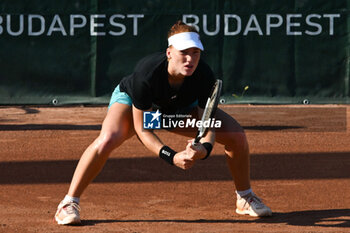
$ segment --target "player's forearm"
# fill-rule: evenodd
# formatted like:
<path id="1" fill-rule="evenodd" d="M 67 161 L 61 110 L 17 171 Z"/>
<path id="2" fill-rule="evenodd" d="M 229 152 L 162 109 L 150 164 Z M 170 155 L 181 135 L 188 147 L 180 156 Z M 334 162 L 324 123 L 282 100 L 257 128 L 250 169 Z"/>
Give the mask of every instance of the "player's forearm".
<path id="1" fill-rule="evenodd" d="M 209 143 L 213 145 L 214 145 L 215 141 L 215 130 L 210 129 L 205 137 L 204 137 L 199 141 L 202 143 L 208 142 Z"/>
<path id="2" fill-rule="evenodd" d="M 141 141 L 146 147 L 148 149 L 155 154 L 157 154 L 158 155 L 160 150 L 163 146 L 163 144 L 159 138 L 153 132 L 144 130 L 142 131 L 141 129 L 141 132 L 136 131 L 137 134 Z"/>
<path id="3" fill-rule="evenodd" d="M 169 147 L 163 144 L 159 138 L 152 131 L 148 131 L 142 130 L 144 131 L 136 131 L 140 139 L 145 146 L 151 151 L 155 154 L 159 155 L 159 157 L 163 159 L 170 164 L 173 165 L 179 166 L 179 163 L 173 160 L 178 153 Z M 180 167 L 182 167 L 181 164 Z"/>

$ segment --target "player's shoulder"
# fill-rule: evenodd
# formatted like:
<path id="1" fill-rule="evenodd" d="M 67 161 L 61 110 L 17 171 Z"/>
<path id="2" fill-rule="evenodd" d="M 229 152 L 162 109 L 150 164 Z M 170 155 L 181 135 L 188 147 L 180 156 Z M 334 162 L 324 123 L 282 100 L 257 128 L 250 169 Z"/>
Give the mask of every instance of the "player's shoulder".
<path id="1" fill-rule="evenodd" d="M 158 68 L 162 63 L 166 61 L 166 56 L 165 52 L 157 52 L 148 55 L 140 59 L 139 61 L 135 67 L 135 72 L 138 72 L 147 73 Z"/>

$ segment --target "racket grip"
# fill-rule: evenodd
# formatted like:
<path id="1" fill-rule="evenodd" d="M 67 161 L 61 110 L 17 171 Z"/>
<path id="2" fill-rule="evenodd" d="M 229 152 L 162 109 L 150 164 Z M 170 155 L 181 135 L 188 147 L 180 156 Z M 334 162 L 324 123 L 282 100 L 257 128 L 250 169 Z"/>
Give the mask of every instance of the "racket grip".
<path id="1" fill-rule="evenodd" d="M 194 141 L 193 140 L 192 145 L 196 145 L 195 144 L 199 143 L 200 139 L 200 137 L 196 137 Z"/>

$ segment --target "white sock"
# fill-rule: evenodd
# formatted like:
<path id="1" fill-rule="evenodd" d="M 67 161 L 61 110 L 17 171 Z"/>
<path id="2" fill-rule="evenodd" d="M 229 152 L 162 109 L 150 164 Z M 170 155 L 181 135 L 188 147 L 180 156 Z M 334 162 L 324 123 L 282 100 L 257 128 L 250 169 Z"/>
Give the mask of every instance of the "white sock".
<path id="1" fill-rule="evenodd" d="M 79 204 L 80 200 L 80 198 L 76 197 L 72 197 L 68 195 L 67 194 L 63 200 L 65 202 L 74 202 L 78 204 Z"/>
<path id="2" fill-rule="evenodd" d="M 240 197 L 246 196 L 247 195 L 251 193 L 252 193 L 252 189 L 250 187 L 249 189 L 241 191 L 236 191 L 236 194 Z"/>

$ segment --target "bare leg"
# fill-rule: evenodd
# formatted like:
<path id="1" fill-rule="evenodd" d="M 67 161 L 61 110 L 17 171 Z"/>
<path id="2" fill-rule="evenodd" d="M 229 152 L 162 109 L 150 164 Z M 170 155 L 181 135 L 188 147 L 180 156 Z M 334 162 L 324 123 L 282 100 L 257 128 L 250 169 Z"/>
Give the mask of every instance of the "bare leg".
<path id="1" fill-rule="evenodd" d="M 236 188 L 239 191 L 246 190 L 250 188 L 250 161 L 249 148 L 247 140 L 243 129 L 236 120 L 226 113 L 219 108 L 216 113 L 216 119 L 221 120 L 222 122 L 222 128 L 216 131 L 216 141 L 221 144 L 225 145 L 225 152 L 227 156 L 227 162 L 232 176 L 233 176 Z"/>
<path id="2" fill-rule="evenodd" d="M 124 104 L 116 103 L 111 106 L 103 123 L 100 134 L 88 148 L 84 152 L 76 168 L 68 193 L 69 196 L 76 197 L 80 197 L 83 192 L 86 188 L 99 173 L 103 167 L 112 150 L 120 146 L 123 142 L 134 134 L 131 107 Z"/>
<path id="3" fill-rule="evenodd" d="M 225 153 L 227 156 L 227 162 L 237 190 L 240 191 L 246 190 L 250 188 L 250 169 L 249 148 L 247 140 L 243 129 L 236 120 L 222 110 L 217 108 L 217 110 L 215 118 L 222 121 L 222 127 L 216 131 L 216 142 L 225 145 Z M 190 129 L 186 130 L 182 129 L 183 130 L 172 130 L 174 133 L 190 137 L 195 137 L 196 130 Z M 194 109 L 191 113 L 192 117 L 198 118 L 198 110 Z"/>
<path id="4" fill-rule="evenodd" d="M 221 120 L 222 124 L 220 129 L 215 130 L 216 134 L 216 142 L 225 145 L 225 152 L 229 169 L 234 180 L 237 192 L 236 209 L 236 213 L 241 214 L 247 214 L 251 216 L 271 216 L 272 212 L 270 208 L 265 205 L 250 189 L 250 160 L 249 149 L 247 139 L 243 129 L 235 119 L 220 109 L 218 109 L 215 116 L 216 120 Z M 196 130 L 189 130 L 185 131 L 181 130 L 173 130 L 173 132 L 184 136 L 195 137 Z M 191 114 L 198 119 L 198 111 L 195 109 Z M 238 191 L 246 191 L 244 195 L 240 196 L 243 193 Z"/>

